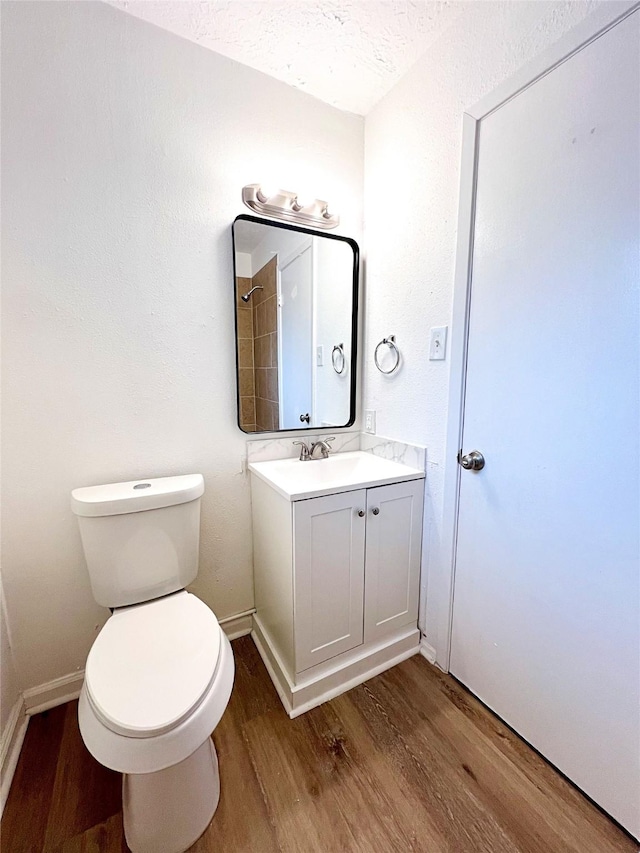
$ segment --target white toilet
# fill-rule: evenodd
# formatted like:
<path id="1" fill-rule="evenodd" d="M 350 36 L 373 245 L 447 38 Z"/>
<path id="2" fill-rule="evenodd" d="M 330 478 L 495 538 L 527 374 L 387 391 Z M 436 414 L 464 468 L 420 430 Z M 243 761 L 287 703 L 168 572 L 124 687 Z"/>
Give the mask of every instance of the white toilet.
<path id="1" fill-rule="evenodd" d="M 73 512 L 77 515 L 94 598 L 114 611 L 90 649 L 79 704 L 79 727 L 87 748 L 101 764 L 123 773 L 123 810 L 126 841 L 133 853 L 182 853 L 197 840 L 211 821 L 219 801 L 219 778 L 216 752 L 210 736 L 225 711 L 233 686 L 234 666 L 231 646 L 211 609 L 184 588 L 197 576 L 200 504 L 205 485 L 201 475 L 185 475 L 75 489 L 71 499 Z"/>

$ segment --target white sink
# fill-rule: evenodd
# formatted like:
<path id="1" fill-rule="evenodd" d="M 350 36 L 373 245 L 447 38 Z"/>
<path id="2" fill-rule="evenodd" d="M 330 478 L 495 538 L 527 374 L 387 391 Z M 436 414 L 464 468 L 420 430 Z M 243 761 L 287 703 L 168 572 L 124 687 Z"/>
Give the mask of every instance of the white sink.
<path id="1" fill-rule="evenodd" d="M 250 463 L 248 467 L 251 472 L 269 484 L 280 494 L 288 500 L 293 501 L 392 483 L 424 478 L 424 472 L 419 469 L 378 457 L 366 452 L 356 451 L 332 454 L 328 458 L 301 462 L 298 458 L 281 459 L 273 461 Z"/>

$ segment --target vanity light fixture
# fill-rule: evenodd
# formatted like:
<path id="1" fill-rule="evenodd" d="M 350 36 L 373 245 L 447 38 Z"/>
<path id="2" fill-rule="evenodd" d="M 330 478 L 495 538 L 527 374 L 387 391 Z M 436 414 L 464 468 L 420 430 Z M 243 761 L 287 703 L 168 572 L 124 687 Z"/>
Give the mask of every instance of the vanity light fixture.
<path id="1" fill-rule="evenodd" d="M 304 205 L 299 202 L 296 193 L 284 190 L 278 190 L 274 193 L 267 195 L 263 190 L 260 184 L 251 184 L 244 187 L 242 191 L 242 201 L 252 210 L 277 219 L 294 222 L 324 230 L 335 228 L 339 223 L 339 216 L 328 211 L 328 202 L 316 199 L 312 203 Z"/>

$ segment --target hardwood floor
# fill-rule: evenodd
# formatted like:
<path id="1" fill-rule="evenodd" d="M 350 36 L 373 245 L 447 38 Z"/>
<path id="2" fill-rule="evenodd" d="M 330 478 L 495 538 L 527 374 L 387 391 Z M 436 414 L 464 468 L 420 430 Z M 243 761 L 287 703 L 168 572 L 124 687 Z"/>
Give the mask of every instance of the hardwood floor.
<path id="1" fill-rule="evenodd" d="M 233 643 L 237 669 L 235 687 L 229 707 L 214 735 L 220 761 L 222 791 L 219 808 L 206 834 L 191 848 L 194 853 L 405 853 L 631 853 L 639 847 L 463 688 L 417 656 L 344 695 L 292 721 L 288 719 L 250 638 L 243 638 Z M 84 748 L 77 727 L 76 702 L 32 718 L 1 825 L 1 853 L 121 853 L 127 849 L 123 842 L 119 775 L 98 765 Z"/>

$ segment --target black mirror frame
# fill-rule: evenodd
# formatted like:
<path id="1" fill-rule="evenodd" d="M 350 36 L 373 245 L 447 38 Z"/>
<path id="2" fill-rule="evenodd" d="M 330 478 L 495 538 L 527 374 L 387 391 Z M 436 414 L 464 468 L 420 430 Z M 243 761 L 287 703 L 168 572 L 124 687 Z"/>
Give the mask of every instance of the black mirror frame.
<path id="1" fill-rule="evenodd" d="M 262 435 L 286 432 L 304 432 L 309 433 L 312 428 L 296 428 L 248 432 L 241 427 L 240 420 L 239 354 L 238 323 L 236 252 L 234 226 L 238 221 L 247 221 L 319 237 L 345 242 L 351 247 L 354 254 L 352 285 L 352 316 L 351 331 L 352 337 L 350 367 L 350 416 L 347 424 L 331 427 L 318 427 L 317 430 L 346 429 L 355 424 L 356 416 L 358 318 L 359 274 L 359 247 L 356 241 L 351 238 L 283 223 L 245 214 L 241 214 L 236 217 L 232 225 L 233 277 L 233 292 L 236 360 L 236 410 L 238 427 L 246 436 Z"/>

